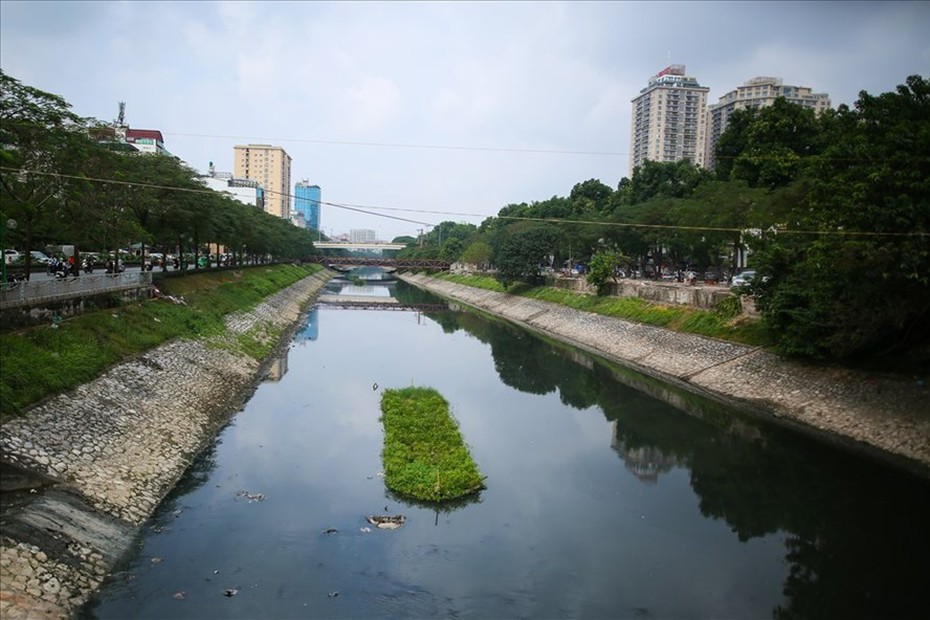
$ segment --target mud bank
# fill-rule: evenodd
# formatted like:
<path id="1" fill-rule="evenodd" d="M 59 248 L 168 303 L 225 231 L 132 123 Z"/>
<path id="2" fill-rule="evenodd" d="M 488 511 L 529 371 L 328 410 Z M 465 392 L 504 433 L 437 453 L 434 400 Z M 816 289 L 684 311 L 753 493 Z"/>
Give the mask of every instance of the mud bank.
<path id="1" fill-rule="evenodd" d="M 676 332 L 579 311 L 559 305 L 461 285 L 423 275 L 399 275 L 402 280 L 439 295 L 476 308 L 672 384 L 719 401 L 744 412 L 763 417 L 930 479 L 930 389 L 914 380 L 786 360 L 761 349 Z"/>
<path id="2" fill-rule="evenodd" d="M 144 523 L 198 455 L 247 398 L 265 373 L 264 365 L 224 344 L 247 332 L 261 339 L 288 338 L 300 323 L 306 307 L 334 274 L 323 270 L 269 297 L 253 310 L 227 317 L 227 334 L 220 339 L 172 341 L 113 368 L 89 384 L 45 402 L 0 427 L 0 459 L 3 465 L 3 516 L 0 534 L 0 616 L 5 620 L 70 617 L 101 584 L 117 560 L 127 550 L 139 526 Z"/>

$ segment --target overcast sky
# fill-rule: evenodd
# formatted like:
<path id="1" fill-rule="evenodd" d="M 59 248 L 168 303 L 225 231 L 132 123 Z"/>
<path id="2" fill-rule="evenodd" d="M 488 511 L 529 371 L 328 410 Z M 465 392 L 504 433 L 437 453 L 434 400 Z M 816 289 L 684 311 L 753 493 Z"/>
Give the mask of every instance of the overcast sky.
<path id="1" fill-rule="evenodd" d="M 63 96 L 80 115 L 112 122 L 123 100 L 130 127 L 162 131 L 169 151 L 203 173 L 211 160 L 219 171 L 232 171 L 234 145 L 252 142 L 281 145 L 293 159 L 292 178 L 320 185 L 324 202 L 358 205 L 373 213 L 434 224 L 447 219 L 477 224 L 506 205 L 568 195 L 576 183 L 595 177 L 613 188 L 627 174 L 631 100 L 653 75 L 669 64 L 686 64 L 688 74 L 710 89 L 709 103 L 756 75 L 772 76 L 831 95 L 833 105 L 854 103 L 861 89 L 876 94 L 893 90 L 911 74 L 930 76 L 930 2 L 311 2 L 1 2 L 0 7 L 0 68 L 23 83 Z M 382 239 L 415 232 L 424 225 L 324 206 L 320 224 L 327 234 L 369 227 Z"/>

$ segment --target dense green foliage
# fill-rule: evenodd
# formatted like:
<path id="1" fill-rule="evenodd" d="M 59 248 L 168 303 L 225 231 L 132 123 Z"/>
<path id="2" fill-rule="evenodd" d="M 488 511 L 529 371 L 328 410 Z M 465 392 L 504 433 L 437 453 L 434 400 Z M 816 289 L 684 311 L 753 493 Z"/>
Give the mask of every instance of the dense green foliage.
<path id="1" fill-rule="evenodd" d="M 592 256 L 588 266 L 588 271 L 586 277 L 588 282 L 596 287 L 598 295 L 603 295 L 607 293 L 609 283 L 616 283 L 618 279 L 617 275 L 622 266 L 629 264 L 629 259 L 617 250 L 604 248 L 598 251 Z"/>
<path id="2" fill-rule="evenodd" d="M 497 270 L 497 277 L 504 286 L 517 282 L 533 282 L 538 276 L 541 266 L 549 264 L 550 260 L 549 255 L 558 235 L 557 230 L 551 226 L 532 223 L 519 223 L 492 236 L 491 244 L 492 250 L 492 261 Z"/>
<path id="3" fill-rule="evenodd" d="M 94 119 L 77 117 L 63 98 L 26 85 L 0 71 L 0 222 L 17 221 L 15 230 L 5 230 L 7 246 L 18 248 L 25 256 L 27 273 L 31 263 L 30 250 L 72 244 L 80 252 L 115 252 L 132 244 L 141 244 L 142 254 L 152 245 L 167 253 L 192 254 L 195 267 L 200 254 L 208 253 L 208 245 L 225 247 L 237 264 L 304 259 L 314 253 L 312 232 L 220 193 L 207 189 L 197 178 L 196 172 L 171 155 L 142 154 L 116 139 L 115 129 Z"/>
<path id="4" fill-rule="evenodd" d="M 854 110 L 843 108 L 823 121 L 827 145 L 820 156 L 809 158 L 805 196 L 784 211 L 784 224 L 777 235 L 768 235 L 752 243 L 757 268 L 770 279 L 752 288 L 767 320 L 780 335 L 780 345 L 784 351 L 819 358 L 910 355 L 914 361 L 927 360 L 930 337 L 930 158 L 930 81 L 913 76 L 895 92 L 874 97 L 862 92 Z M 823 231 L 819 234 L 790 234 L 793 230 Z"/>
<path id="5" fill-rule="evenodd" d="M 620 267 L 628 277 L 680 277 L 689 269 L 700 279 L 726 280 L 736 274 L 745 263 L 760 274 L 749 289 L 779 352 L 818 360 L 930 363 L 930 180 L 930 81 L 913 75 L 894 91 L 875 96 L 862 92 L 853 110 L 844 106 L 817 116 L 810 110 L 778 98 L 772 107 L 734 112 L 716 148 L 714 172 L 703 170 L 687 161 L 661 163 L 646 161 L 612 190 L 594 178 L 574 185 L 569 196 L 505 206 L 481 224 L 473 244 L 485 240 L 491 249 L 491 266 L 505 288 L 516 282 L 535 284 L 543 268 L 563 269 L 586 265 L 589 279 L 602 292 Z"/>
<path id="6" fill-rule="evenodd" d="M 645 162 L 613 189 L 595 178 L 576 183 L 569 195 L 505 206 L 477 227 L 445 220 L 409 243 L 397 257 L 467 262 L 493 273 L 505 288 L 517 282 L 536 284 L 542 270 L 565 270 L 581 265 L 594 269 L 590 280 L 602 291 L 613 275 L 610 262 L 632 277 L 679 277 L 689 269 L 700 279 L 728 280 L 747 264 L 760 275 L 748 289 L 782 353 L 817 359 L 858 361 L 882 359 L 930 362 L 930 182 L 930 81 L 913 75 L 894 92 L 872 95 L 862 91 L 853 109 L 844 106 L 817 116 L 810 110 L 780 99 L 768 108 L 735 111 L 716 147 L 713 172 L 684 161 L 669 163 Z M 164 187 L 195 189 L 191 171 L 170 157 L 132 157 L 103 148 L 98 137 L 112 129 L 73 114 L 61 98 L 30 88 L 0 73 L 1 220 L 17 219 L 16 248 L 26 252 L 40 243 L 75 243 L 84 249 L 117 248 L 134 241 L 198 253 L 208 244 L 222 244 L 235 252 L 238 261 L 303 258 L 314 251 L 310 238 L 295 227 L 216 193 L 167 191 Z"/>
<path id="7" fill-rule="evenodd" d="M 392 491 L 424 501 L 439 502 L 455 499 L 475 493 L 483 487 L 483 479 L 462 438 L 457 425 L 450 413 L 447 401 L 434 389 L 412 387 L 401 389 L 388 389 L 383 392 L 381 403 L 382 417 L 385 433 L 383 455 L 385 482 Z"/>
<path id="8" fill-rule="evenodd" d="M 175 304 L 163 298 L 149 300 L 142 303 L 103 308 L 58 323 L 0 335 L 0 417 L 14 414 L 45 397 L 71 389 L 96 377 L 108 367 L 124 359 L 175 338 L 208 338 L 225 335 L 224 316 L 231 312 L 249 309 L 271 294 L 321 269 L 318 265 L 301 266 L 275 265 L 245 268 L 233 271 L 211 271 L 185 277 L 164 278 L 156 284 L 163 294 L 185 299 L 186 305 Z M 214 341 L 219 345 L 236 348 L 257 358 L 264 358 L 276 334 L 269 332 L 267 327 L 259 327 L 252 333 L 242 335 L 233 343 L 222 337 Z"/>

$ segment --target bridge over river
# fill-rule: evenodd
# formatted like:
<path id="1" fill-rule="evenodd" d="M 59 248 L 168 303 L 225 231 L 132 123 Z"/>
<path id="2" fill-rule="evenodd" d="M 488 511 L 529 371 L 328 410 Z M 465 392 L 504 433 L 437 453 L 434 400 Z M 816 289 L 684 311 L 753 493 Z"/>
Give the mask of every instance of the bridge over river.
<path id="1" fill-rule="evenodd" d="M 450 263 L 442 260 L 424 259 L 406 259 L 346 256 L 318 256 L 314 261 L 336 269 L 351 267 L 372 266 L 390 268 L 402 268 L 447 271 L 450 267 Z"/>
<path id="2" fill-rule="evenodd" d="M 316 302 L 322 305 L 372 310 L 405 310 L 428 311 L 441 311 L 449 308 L 444 304 L 406 304 L 393 297 L 380 297 L 363 295 L 320 294 Z"/>

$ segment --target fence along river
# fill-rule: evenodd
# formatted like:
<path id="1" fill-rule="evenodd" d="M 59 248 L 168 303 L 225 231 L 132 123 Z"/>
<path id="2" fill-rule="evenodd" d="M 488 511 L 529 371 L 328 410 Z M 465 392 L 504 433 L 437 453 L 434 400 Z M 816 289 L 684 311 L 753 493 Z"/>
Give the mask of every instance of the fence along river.
<path id="1" fill-rule="evenodd" d="M 923 577 L 930 573 L 930 490 L 927 483 L 771 426 L 502 323 L 459 310 L 391 312 L 322 306 L 315 308 L 269 376 L 155 514 L 109 584 L 82 611 L 83 618 L 514 617 L 701 617 L 705 618 L 912 617 L 924 612 Z M 487 489 L 470 501 L 436 507 L 407 501 L 386 491 L 380 473 L 382 440 L 379 405 L 382 388 L 432 386 L 447 398 L 465 439 L 487 480 Z M 328 294 L 392 296 L 407 304 L 438 303 L 436 298 L 403 284 L 357 286 L 333 283 Z M 385 512 L 406 515 L 404 526 L 390 532 L 367 527 L 366 515 Z"/>

